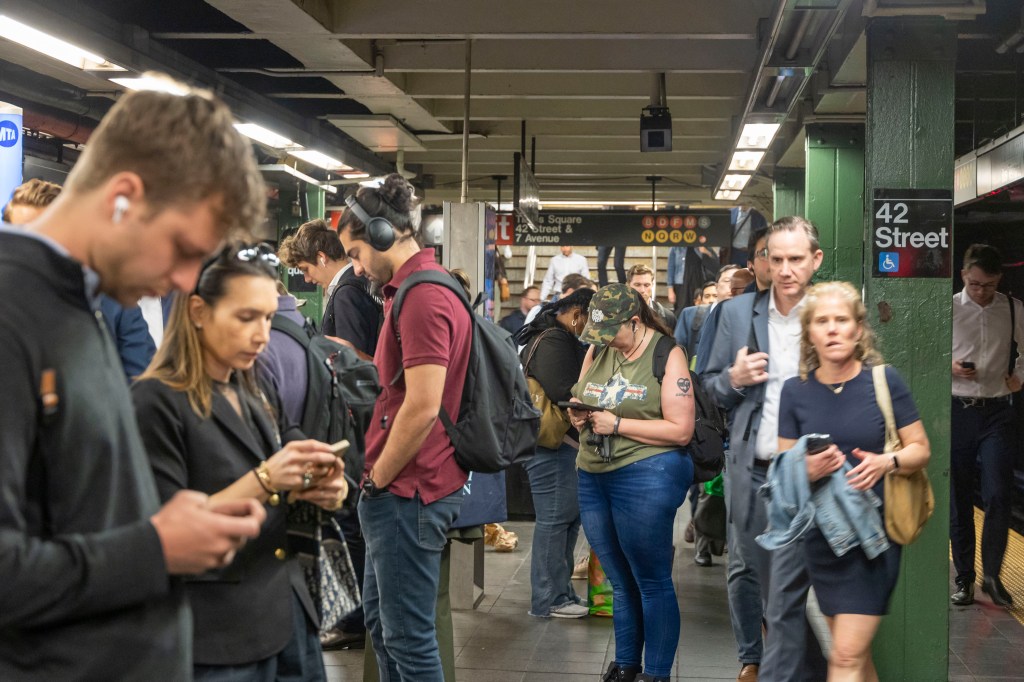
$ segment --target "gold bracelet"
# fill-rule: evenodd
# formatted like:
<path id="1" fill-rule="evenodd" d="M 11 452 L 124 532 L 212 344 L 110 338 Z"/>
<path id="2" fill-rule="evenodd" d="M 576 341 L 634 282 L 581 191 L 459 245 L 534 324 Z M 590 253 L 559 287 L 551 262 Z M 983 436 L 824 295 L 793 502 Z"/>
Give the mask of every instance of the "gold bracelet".
<path id="1" fill-rule="evenodd" d="M 272 487 L 270 473 L 266 462 L 264 459 L 255 470 L 257 477 L 265 491 L 271 494 L 275 494 L 278 492 Z"/>

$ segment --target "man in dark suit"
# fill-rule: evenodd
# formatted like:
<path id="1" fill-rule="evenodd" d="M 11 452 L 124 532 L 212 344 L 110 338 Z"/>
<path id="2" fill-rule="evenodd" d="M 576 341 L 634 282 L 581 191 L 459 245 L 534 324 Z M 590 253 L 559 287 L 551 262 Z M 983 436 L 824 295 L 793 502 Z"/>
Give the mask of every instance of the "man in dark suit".
<path id="1" fill-rule="evenodd" d="M 769 553 L 754 541 L 767 525 L 767 508 L 758 491 L 766 479 L 767 469 L 778 447 L 778 411 L 782 384 L 798 372 L 801 330 L 800 312 L 807 288 L 823 257 L 815 227 L 802 217 L 785 217 L 768 229 L 768 253 L 772 279 L 770 292 L 745 294 L 718 305 L 720 314 L 713 340 L 703 333 L 699 353 L 708 352 L 707 366 L 702 378 L 707 391 L 728 414 L 730 441 L 726 471 L 726 500 L 729 511 L 729 561 L 727 582 L 732 623 L 742 669 L 740 679 L 766 679 L 790 682 L 825 679 L 827 665 L 804 612 L 809 584 L 801 542 Z M 767 640 L 762 644 L 762 619 L 767 623 Z"/>
<path id="2" fill-rule="evenodd" d="M 195 574 L 228 565 L 245 538 L 257 537 L 266 512 L 254 499 L 219 504 L 194 491 L 181 491 L 162 507 L 139 432 L 120 362 L 98 316 L 98 292 L 124 305 L 134 304 L 141 295 L 193 289 L 203 259 L 233 230 L 261 223 L 266 192 L 248 142 L 234 130 L 231 112 L 211 95 L 176 84 L 185 94 L 177 96 L 151 91 L 128 92 L 111 108 L 72 171 L 60 198 L 23 230 L 0 229 L 0 289 L 20 293 L 0 300 L 0 374 L 6 383 L 0 397 L 0 621 L 0 679 L 42 679 L 179 680 L 191 678 L 191 625 L 179 574 Z"/>
<path id="3" fill-rule="evenodd" d="M 536 306 L 540 304 L 540 289 L 536 286 L 528 286 L 523 291 L 520 300 L 520 308 L 500 320 L 499 325 L 511 334 L 515 334 L 519 329 L 525 325 L 528 313 Z"/>

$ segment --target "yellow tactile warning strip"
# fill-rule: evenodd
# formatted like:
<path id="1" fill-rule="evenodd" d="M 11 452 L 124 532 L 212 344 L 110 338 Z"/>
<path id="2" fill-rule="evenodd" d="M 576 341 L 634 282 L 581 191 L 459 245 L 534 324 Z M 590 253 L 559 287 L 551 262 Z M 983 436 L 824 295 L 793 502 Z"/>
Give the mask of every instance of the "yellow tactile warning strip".
<path id="1" fill-rule="evenodd" d="M 1013 597 L 1014 606 L 1007 611 L 1020 623 L 1024 625 L 1024 537 L 1011 529 L 1009 533 L 1007 548 L 1000 577 L 1004 586 Z M 981 559 L 981 538 L 984 513 L 976 507 L 974 517 L 976 533 L 976 572 L 979 577 L 983 575 Z M 975 592 L 981 592 L 979 587 Z M 983 599 L 988 598 L 983 595 Z"/>

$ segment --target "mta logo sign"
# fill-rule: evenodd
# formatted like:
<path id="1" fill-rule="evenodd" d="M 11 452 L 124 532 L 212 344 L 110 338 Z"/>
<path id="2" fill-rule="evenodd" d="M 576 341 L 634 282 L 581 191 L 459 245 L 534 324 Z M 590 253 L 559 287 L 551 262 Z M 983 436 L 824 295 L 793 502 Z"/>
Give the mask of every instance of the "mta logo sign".
<path id="1" fill-rule="evenodd" d="M 10 148 L 14 146 L 18 143 L 20 135 L 19 127 L 9 120 L 0 121 L 0 147 Z"/>

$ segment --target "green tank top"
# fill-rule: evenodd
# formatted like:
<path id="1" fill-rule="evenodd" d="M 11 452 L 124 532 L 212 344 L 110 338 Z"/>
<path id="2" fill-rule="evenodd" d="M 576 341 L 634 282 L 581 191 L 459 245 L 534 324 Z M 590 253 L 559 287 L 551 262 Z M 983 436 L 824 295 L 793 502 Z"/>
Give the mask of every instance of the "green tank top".
<path id="1" fill-rule="evenodd" d="M 652 364 L 655 348 L 662 334 L 655 332 L 641 355 L 628 362 L 622 362 L 622 354 L 608 347 L 598 352 L 588 371 L 572 389 L 573 398 L 583 403 L 600 406 L 625 419 L 659 420 L 663 418 L 661 408 L 661 386 L 653 374 Z M 622 436 L 609 436 L 611 449 L 611 462 L 603 461 L 600 452 L 586 442 L 592 431 L 585 427 L 580 430 L 580 448 L 577 459 L 577 467 L 590 473 L 602 473 L 615 470 L 635 462 L 674 449 L 664 445 L 647 445 Z"/>

